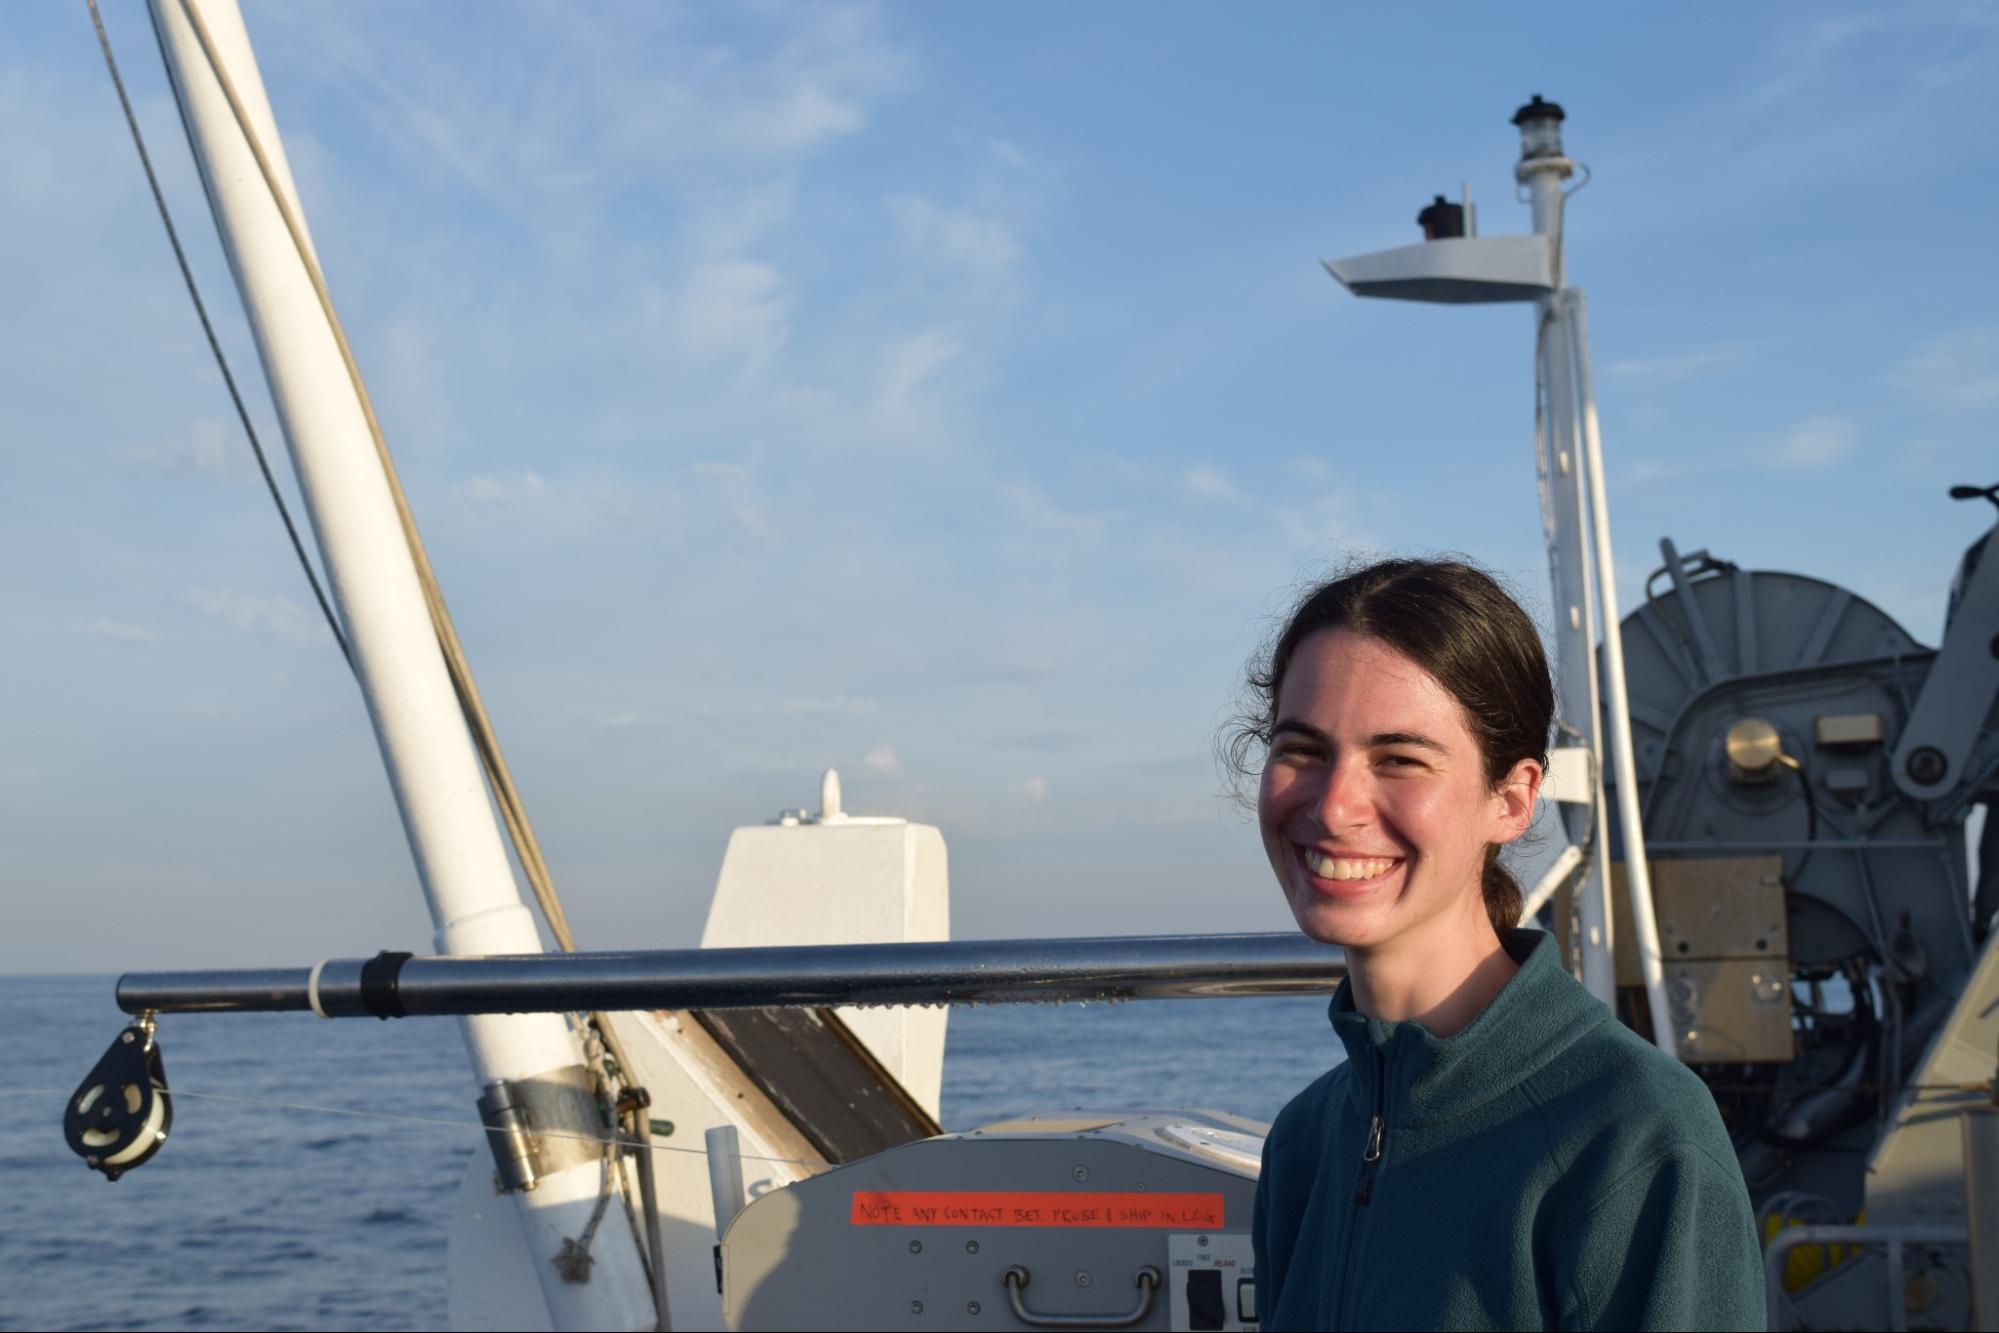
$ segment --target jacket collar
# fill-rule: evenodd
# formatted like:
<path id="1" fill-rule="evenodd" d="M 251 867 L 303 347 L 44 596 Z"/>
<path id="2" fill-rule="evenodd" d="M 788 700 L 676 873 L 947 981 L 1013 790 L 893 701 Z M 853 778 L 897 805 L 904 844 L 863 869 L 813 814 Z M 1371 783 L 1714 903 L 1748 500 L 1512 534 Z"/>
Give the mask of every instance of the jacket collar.
<path id="1" fill-rule="evenodd" d="M 1391 1022 L 1366 1018 L 1354 1008 L 1350 979 L 1341 981 L 1331 1003 L 1329 1015 L 1355 1073 L 1353 1087 L 1365 1115 L 1375 1103 L 1377 1082 L 1384 1072 L 1397 1119 L 1416 1121 L 1444 1120 L 1469 1112 L 1523 1082 L 1599 1023 L 1612 1014 L 1562 968 L 1554 938 L 1541 930 L 1515 929 L 1502 944 L 1520 968 L 1472 1022 L 1449 1038 L 1437 1038 L 1418 1021 Z"/>

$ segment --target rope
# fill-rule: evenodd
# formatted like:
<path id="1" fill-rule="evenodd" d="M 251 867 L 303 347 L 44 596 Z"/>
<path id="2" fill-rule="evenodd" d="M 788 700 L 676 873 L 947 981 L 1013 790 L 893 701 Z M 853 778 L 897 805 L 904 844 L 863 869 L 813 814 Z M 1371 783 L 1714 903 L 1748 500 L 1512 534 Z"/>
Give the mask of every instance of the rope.
<path id="1" fill-rule="evenodd" d="M 157 1091 L 169 1098 L 181 1097 L 268 1109 L 312 1113 L 452 1130 L 462 1133 L 486 1135 L 504 1133 L 479 1122 L 291 1102 L 163 1087 Z M 538 1137 L 581 1141 L 612 1148 L 638 1147 L 629 1138 L 549 1129 L 536 1129 Z M 821 1170 L 830 1169 L 831 1164 L 823 1160 L 776 1157 L 745 1152 L 738 1154 L 742 1160 L 807 1167 Z M 0 1095 L 69 1096 L 75 1089 L 53 1087 L 0 1087 Z M 652 1152 L 707 1156 L 707 1149 L 663 1144 L 653 1140 L 644 1146 Z"/>
<path id="2" fill-rule="evenodd" d="M 575 951 L 574 938 L 518 789 L 490 721 L 391 456 L 370 395 L 322 273 L 294 208 L 282 188 L 229 74 L 218 57 L 209 27 L 193 0 L 179 2 L 291 240 L 340 355 L 391 496 L 447 672 L 516 856 L 552 936 L 563 952 Z M 219 362 L 221 354 L 174 231 L 114 63 L 95 0 L 87 0 L 98 35 L 184 276 Z M 587 1016 L 601 1054 L 591 1064 L 600 1089 L 632 1085 L 633 1067 L 606 1013 L 594 1012 Z M 252 431 L 251 438 L 267 482 L 349 667 L 358 675 L 357 662 L 328 605 Z M 223 373 L 247 430 L 250 424 L 225 363 Z M 148 11 L 171 78 L 157 8 Z M 192 148 L 192 132 L 183 103 L 180 114 Z M 608 1094 L 605 1101 L 619 1107 L 624 1099 Z M 647 1231 L 657 1249 L 652 1220 L 647 1218 Z M 613 1113 L 614 1126 L 622 1123 L 623 1116 Z"/>
<path id="3" fill-rule="evenodd" d="M 194 0 L 179 0 L 290 238 L 340 354 L 393 500 L 450 676 L 522 864 L 553 935 L 564 951 L 574 951 L 574 940 L 516 786 L 491 725 L 420 534 L 362 374 L 300 220 L 280 186 L 273 165 L 254 130 L 237 89 L 218 56 L 209 28 Z"/>
<path id="4" fill-rule="evenodd" d="M 179 0 L 293 244 L 341 356 L 396 509 L 446 666 L 518 859 L 556 944 L 565 952 L 575 952 L 574 938 L 512 773 L 505 760 L 389 450 L 368 389 L 300 221 L 282 189 L 233 82 L 216 53 L 210 32 L 194 0 Z M 600 1012 L 589 1015 L 623 1074 L 633 1069 L 606 1015 Z"/>
<path id="5" fill-rule="evenodd" d="M 578 1237 L 565 1239 L 553 1262 L 564 1281 L 575 1283 L 587 1283 L 594 1261 L 589 1249 L 616 1190 L 617 1145 L 607 1145 L 600 1163 L 600 1189 L 594 1209 L 585 1227 Z"/>
<path id="6" fill-rule="evenodd" d="M 265 484 L 275 504 L 292 547 L 332 635 L 351 671 L 354 665 L 352 652 L 294 523 L 207 312 L 174 225 L 104 27 L 97 0 L 86 0 L 96 35 L 165 232 L 210 349 L 249 442 Z"/>
<path id="7" fill-rule="evenodd" d="M 283 222 L 338 349 L 393 501 L 447 670 L 516 855 L 554 940 L 563 952 L 575 951 L 574 937 L 517 786 L 489 718 L 396 469 L 368 389 L 334 305 L 322 271 L 305 236 L 301 222 L 282 189 L 232 79 L 218 57 L 210 30 L 194 0 L 179 1 Z M 589 1015 L 622 1075 L 632 1068 L 605 1014 Z M 342 649 L 352 667 L 354 660 L 343 638 Z M 97 0 L 87 0 L 95 20 Z M 155 20 L 155 39 L 165 42 Z"/>

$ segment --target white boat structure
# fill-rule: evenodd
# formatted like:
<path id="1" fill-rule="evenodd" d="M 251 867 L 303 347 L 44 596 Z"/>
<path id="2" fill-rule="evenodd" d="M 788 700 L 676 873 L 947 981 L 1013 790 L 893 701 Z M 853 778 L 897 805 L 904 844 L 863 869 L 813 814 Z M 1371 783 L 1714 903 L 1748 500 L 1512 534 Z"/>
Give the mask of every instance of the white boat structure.
<path id="1" fill-rule="evenodd" d="M 245 972 L 127 974 L 117 1000 L 134 1018 L 67 1106 L 70 1146 L 114 1180 L 162 1148 L 173 1116 L 157 1037 L 161 1014 L 308 1009 L 324 1016 L 458 1015 L 493 1153 L 468 1172 L 450 1244 L 451 1319 L 457 1328 L 1255 1328 L 1257 1309 L 1248 1228 L 1263 1126 L 1215 1111 L 1038 1116 L 948 1135 L 936 1123 L 951 1002 L 1325 992 L 1341 972 L 1339 953 L 1294 935 L 951 942 L 944 837 L 919 823 L 849 814 L 829 772 L 815 814 L 797 810 L 732 835 L 699 950 L 577 953 L 442 603 L 317 259 L 235 0 L 148 0 L 299 479 L 348 654 L 367 703 L 435 926 L 434 957 L 391 954 Z M 1766 1222 L 1774 1326 L 1999 1327 L 1999 1115 L 1992 1107 L 1999 1022 L 1998 874 L 1969 883 L 1963 820 L 1999 783 L 1999 561 L 1966 554 L 1943 647 L 1924 649 L 1877 609 L 1832 584 L 1661 547 L 1668 589 L 1626 616 L 1617 605 L 1583 295 L 1565 276 L 1563 110 L 1536 97 L 1517 114 L 1531 234 L 1485 238 L 1467 201 L 1424 209 L 1424 242 L 1326 265 L 1356 295 L 1444 303 L 1515 301 L 1532 307 L 1538 346 L 1537 454 L 1553 583 L 1562 737 L 1548 783 L 1572 841 L 1528 898 L 1527 917 L 1554 925 L 1582 981 L 1713 1087 Z M 561 954 L 546 954 L 509 856 L 519 860 Z M 706 1154 L 653 1152 L 655 1135 Z"/>

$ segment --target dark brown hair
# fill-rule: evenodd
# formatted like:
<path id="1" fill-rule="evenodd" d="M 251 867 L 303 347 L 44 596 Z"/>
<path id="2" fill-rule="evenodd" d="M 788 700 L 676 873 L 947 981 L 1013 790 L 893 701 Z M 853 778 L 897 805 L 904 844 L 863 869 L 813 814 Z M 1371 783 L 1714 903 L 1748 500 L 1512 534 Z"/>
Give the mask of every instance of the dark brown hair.
<path id="1" fill-rule="evenodd" d="M 1353 570 L 1312 587 L 1297 604 L 1279 637 L 1249 666 L 1249 705 L 1224 733 L 1221 748 L 1224 764 L 1242 779 L 1261 772 L 1272 736 L 1281 681 L 1301 642 L 1316 632 L 1344 629 L 1379 640 L 1423 668 L 1459 702 L 1480 752 L 1486 781 L 1495 788 L 1522 758 L 1544 764 L 1555 702 L 1550 674 L 1538 632 L 1518 603 L 1487 573 L 1463 560 L 1385 559 Z M 1491 844 L 1486 853 L 1481 886 L 1488 917 L 1501 939 L 1518 924 L 1523 900 L 1519 884 L 1499 862 L 1500 844 Z"/>

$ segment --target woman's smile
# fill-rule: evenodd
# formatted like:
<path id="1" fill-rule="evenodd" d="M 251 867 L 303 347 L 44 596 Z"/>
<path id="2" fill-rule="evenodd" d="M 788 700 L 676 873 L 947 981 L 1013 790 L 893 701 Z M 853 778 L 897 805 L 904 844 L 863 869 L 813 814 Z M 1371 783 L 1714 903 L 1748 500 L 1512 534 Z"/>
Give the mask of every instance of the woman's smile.
<path id="1" fill-rule="evenodd" d="M 1345 894 L 1361 888 L 1374 889 L 1403 864 L 1403 857 L 1360 855 L 1348 852 L 1329 852 L 1314 847 L 1300 846 L 1297 850 L 1299 867 L 1319 891 L 1331 894 Z"/>

